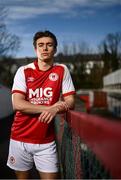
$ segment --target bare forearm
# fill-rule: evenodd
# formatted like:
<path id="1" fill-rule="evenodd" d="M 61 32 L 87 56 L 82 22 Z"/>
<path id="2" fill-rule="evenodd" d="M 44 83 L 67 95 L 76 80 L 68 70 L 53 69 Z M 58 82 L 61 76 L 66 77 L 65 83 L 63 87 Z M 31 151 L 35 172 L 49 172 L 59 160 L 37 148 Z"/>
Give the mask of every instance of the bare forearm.
<path id="1" fill-rule="evenodd" d="M 68 106 L 69 109 L 71 110 L 75 108 L 75 104 L 74 101 L 70 100 L 67 100 L 66 102 Z"/>
<path id="2" fill-rule="evenodd" d="M 23 113 L 32 114 L 39 114 L 45 111 L 52 111 L 54 107 L 54 111 L 56 111 L 56 113 L 66 112 L 69 109 L 73 109 L 74 107 L 74 96 L 65 97 L 64 100 L 65 101 L 59 101 L 53 105 L 49 106 L 41 105 L 37 105 L 33 104 L 26 100 L 24 95 L 18 94 L 16 93 L 12 95 L 12 98 L 13 108 L 15 111 L 19 111 Z"/>
<path id="3" fill-rule="evenodd" d="M 75 100 L 74 95 L 73 95 L 66 97 L 62 100 L 64 101 L 59 101 L 53 105 L 54 107 L 58 108 L 58 113 L 63 113 L 69 110 L 70 108 L 70 110 L 73 109 L 74 109 L 75 105 Z"/>
<path id="4" fill-rule="evenodd" d="M 75 108 L 75 97 L 76 96 L 72 95 L 68 97 L 63 98 L 65 99 L 64 100 L 68 106 L 69 109 L 71 110 Z"/>
<path id="5" fill-rule="evenodd" d="M 17 101 L 15 102 L 14 100 L 13 104 L 13 108 L 15 111 L 19 111 L 23 113 L 32 114 L 38 114 L 46 110 L 48 110 L 48 107 L 43 105 L 36 105 L 31 103 L 27 101 L 22 99 L 23 100 L 19 100 L 17 103 Z"/>

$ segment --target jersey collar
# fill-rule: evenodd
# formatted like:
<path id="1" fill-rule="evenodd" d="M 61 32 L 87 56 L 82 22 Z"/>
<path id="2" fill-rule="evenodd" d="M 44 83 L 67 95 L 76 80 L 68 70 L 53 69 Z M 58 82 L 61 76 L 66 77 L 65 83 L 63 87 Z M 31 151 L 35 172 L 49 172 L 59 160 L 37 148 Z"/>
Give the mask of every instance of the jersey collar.
<path id="1" fill-rule="evenodd" d="M 45 72 L 50 70 L 53 66 L 53 65 L 47 70 L 46 71 L 40 70 L 38 64 L 38 60 L 35 60 L 34 62 L 35 68 L 39 71 Z"/>

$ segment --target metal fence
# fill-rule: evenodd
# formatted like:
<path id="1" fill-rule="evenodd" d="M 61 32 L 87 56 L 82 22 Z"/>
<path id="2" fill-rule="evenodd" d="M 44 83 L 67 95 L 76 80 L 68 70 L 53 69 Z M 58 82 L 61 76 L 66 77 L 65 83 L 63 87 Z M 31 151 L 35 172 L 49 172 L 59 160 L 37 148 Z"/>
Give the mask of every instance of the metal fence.
<path id="1" fill-rule="evenodd" d="M 62 141 L 59 145 L 59 155 L 61 170 L 61 175 L 63 179 L 111 179 L 111 175 L 109 173 L 100 162 L 96 156 L 91 150 L 80 138 L 69 126 L 67 122 L 65 120 L 64 127 L 64 131 L 62 139 Z"/>
<path id="2" fill-rule="evenodd" d="M 121 135 L 120 131 L 121 127 L 117 128 L 118 125 L 114 126 L 112 126 L 114 125 L 109 123 L 109 129 L 107 128 L 108 126 L 108 122 L 102 122 L 101 123 L 105 125 L 101 127 L 101 126 L 100 122 L 98 127 L 98 123 L 94 125 L 90 125 L 96 122 L 94 117 L 94 121 L 90 118 L 93 118 L 93 116 L 82 114 L 82 119 L 84 119 L 84 121 L 80 119 L 78 119 L 78 126 L 76 126 L 71 122 L 77 121 L 75 116 L 75 120 L 72 116 L 71 118 L 73 118 L 68 122 L 63 119 L 66 117 L 57 118 L 56 121 L 57 140 L 58 146 L 59 157 L 60 163 L 60 167 L 61 175 L 63 179 L 110 179 L 114 178 L 121 177 L 120 169 L 120 163 L 116 161 L 121 159 L 121 157 L 119 152 L 121 148 L 120 144 L 120 139 Z M 102 149 L 103 152 L 101 154 L 96 152 L 94 147 L 93 146 L 97 146 L 97 150 Z M 92 120 L 87 120 L 87 123 L 84 116 L 88 116 L 85 118 L 89 118 Z M 88 135 L 88 130 L 90 127 L 91 131 Z M 114 128 L 116 131 L 116 128 L 118 132 L 114 131 Z M 81 135 L 83 136 L 79 136 L 79 131 Z M 116 140 L 114 140 L 117 136 L 118 138 Z M 108 152 L 109 152 L 109 156 L 107 157 Z M 82 122 L 82 127 L 80 128 L 81 124 Z M 120 136 L 117 135 L 119 134 L 116 133 L 120 133 Z M 93 144 L 93 145 L 91 149 L 91 144 Z M 112 172 L 112 169 L 114 169 L 114 172 Z M 112 127 L 114 127 L 112 132 Z M 103 120 L 103 118 L 99 120 Z M 103 143 L 103 140 L 100 139 L 104 139 Z M 98 120 L 98 116 L 97 119 L 98 122 Z M 77 113 L 80 114 L 82 113 Z M 97 138 L 96 136 L 97 133 Z"/>

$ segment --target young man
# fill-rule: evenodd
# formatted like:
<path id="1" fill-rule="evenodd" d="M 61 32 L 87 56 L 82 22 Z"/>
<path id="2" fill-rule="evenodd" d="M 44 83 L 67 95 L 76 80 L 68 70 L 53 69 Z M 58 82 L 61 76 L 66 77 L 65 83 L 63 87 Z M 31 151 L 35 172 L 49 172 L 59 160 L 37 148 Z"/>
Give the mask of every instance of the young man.
<path id="1" fill-rule="evenodd" d="M 10 168 L 14 169 L 18 179 L 28 179 L 29 171 L 32 167 L 34 162 L 39 174 L 41 179 L 54 179 L 58 178 L 58 164 L 56 148 L 55 140 L 54 125 L 54 118 L 57 113 L 65 112 L 70 109 L 74 109 L 74 97 L 75 91 L 70 74 L 67 68 L 64 64 L 54 64 L 54 55 L 56 52 L 57 44 L 57 40 L 54 34 L 49 31 L 40 32 L 35 33 L 33 40 L 33 44 L 38 58 L 34 62 L 19 68 L 15 76 L 12 91 L 12 99 L 13 107 L 16 112 L 14 121 L 12 126 L 10 143 L 8 160 L 7 164 Z M 61 91 L 63 96 L 63 101 L 59 100 L 60 98 Z"/>

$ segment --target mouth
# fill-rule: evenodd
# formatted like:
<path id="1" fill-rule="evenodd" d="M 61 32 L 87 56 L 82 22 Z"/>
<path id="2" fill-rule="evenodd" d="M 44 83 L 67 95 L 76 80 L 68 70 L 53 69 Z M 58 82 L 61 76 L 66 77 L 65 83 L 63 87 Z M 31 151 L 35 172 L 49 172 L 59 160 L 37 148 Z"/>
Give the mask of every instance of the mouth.
<path id="1" fill-rule="evenodd" d="M 46 53 L 42 53 L 43 56 L 48 56 L 50 54 Z"/>

